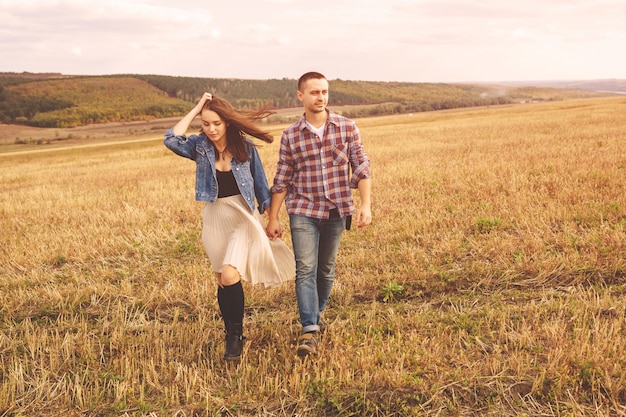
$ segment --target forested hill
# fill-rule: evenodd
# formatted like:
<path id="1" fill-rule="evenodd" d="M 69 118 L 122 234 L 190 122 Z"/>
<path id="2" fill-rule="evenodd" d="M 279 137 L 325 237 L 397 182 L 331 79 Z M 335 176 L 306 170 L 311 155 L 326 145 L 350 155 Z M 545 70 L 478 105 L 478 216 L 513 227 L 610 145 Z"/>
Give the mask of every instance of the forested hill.
<path id="1" fill-rule="evenodd" d="M 242 109 L 257 108 L 267 105 L 277 109 L 301 106 L 295 95 L 297 81 L 293 79 L 278 79 L 260 80 L 207 78 L 128 74 L 99 76 L 75 76 L 59 74 L 0 73 L 0 123 L 21 124 L 42 127 L 72 127 L 89 124 L 142 120 L 179 116 L 187 112 L 204 91 L 208 91 L 227 99 L 236 107 Z M 533 100 L 557 100 L 565 98 L 598 95 L 592 92 L 579 89 L 567 89 L 485 85 L 481 84 L 457 84 L 348 81 L 331 79 L 331 106 L 351 106 L 368 105 L 344 111 L 345 116 L 354 117 L 439 110 L 464 107 L 491 105 Z"/>
<path id="2" fill-rule="evenodd" d="M 502 94 L 492 94 L 487 98 L 485 94 L 488 88 L 468 85 L 388 82 L 376 82 L 332 80 L 331 98 L 332 104 L 336 106 L 390 103 L 419 103 L 425 105 L 424 110 L 435 110 L 444 107 L 454 107 L 489 104 L 501 102 Z M 195 101 L 205 91 L 224 97 L 240 108 L 261 107 L 269 103 L 276 108 L 285 108 L 302 106 L 296 96 L 297 80 L 289 79 L 278 79 L 260 80 L 175 77 L 152 75 L 134 75 L 168 93 L 170 97 L 180 98 L 187 101 Z"/>

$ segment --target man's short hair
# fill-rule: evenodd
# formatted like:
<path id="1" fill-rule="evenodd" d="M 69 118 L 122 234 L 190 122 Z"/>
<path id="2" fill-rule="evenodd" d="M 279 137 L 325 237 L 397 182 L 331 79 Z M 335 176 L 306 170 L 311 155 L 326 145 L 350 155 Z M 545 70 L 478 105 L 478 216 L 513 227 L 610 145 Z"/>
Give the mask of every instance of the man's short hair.
<path id="1" fill-rule="evenodd" d="M 308 81 L 312 79 L 326 79 L 326 77 L 322 74 L 318 72 L 307 72 L 300 77 L 298 81 L 298 91 L 302 91 L 302 86 Z"/>

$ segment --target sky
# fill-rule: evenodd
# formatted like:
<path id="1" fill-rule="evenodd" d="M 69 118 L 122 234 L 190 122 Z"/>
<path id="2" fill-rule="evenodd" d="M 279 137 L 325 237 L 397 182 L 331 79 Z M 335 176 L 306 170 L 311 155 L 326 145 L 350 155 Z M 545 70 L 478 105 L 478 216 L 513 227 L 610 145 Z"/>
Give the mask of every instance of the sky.
<path id="1" fill-rule="evenodd" d="M 320 71 L 329 79 L 376 81 L 435 82 L 479 82 L 626 78 L 626 0 L 216 0 L 0 0 L 0 72 L 51 72 L 76 75 L 145 74 L 216 78 L 267 79 L 296 79 L 306 71 Z"/>

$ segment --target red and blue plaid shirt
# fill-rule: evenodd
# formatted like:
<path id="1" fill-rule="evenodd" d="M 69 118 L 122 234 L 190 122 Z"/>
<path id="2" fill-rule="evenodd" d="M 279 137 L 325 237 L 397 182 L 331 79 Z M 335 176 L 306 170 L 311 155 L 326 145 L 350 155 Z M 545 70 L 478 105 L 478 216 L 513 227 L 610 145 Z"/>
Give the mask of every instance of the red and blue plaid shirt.
<path id="1" fill-rule="evenodd" d="M 354 206 L 351 189 L 357 189 L 359 180 L 370 178 L 370 163 L 362 144 L 358 127 L 353 121 L 328 110 L 328 118 L 325 126 L 324 137 L 320 138 L 309 129 L 304 116 L 282 133 L 277 168 L 271 189 L 273 193 L 287 191 L 285 203 L 288 213 L 319 219 L 328 218 L 330 209 L 337 208 L 341 217 L 354 214 Z"/>

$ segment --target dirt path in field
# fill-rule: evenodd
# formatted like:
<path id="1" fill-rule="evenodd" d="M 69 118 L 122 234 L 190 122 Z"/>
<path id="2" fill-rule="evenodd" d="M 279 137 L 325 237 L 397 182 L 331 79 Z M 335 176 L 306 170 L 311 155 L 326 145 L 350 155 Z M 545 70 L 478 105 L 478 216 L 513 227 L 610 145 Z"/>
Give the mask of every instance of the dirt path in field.
<path id="1" fill-rule="evenodd" d="M 106 146 L 141 141 L 149 141 L 162 138 L 163 133 L 177 122 L 180 118 L 169 118 L 149 121 L 118 123 L 112 123 L 84 126 L 73 128 L 39 128 L 17 125 L 0 124 L 0 156 L 47 152 L 83 147 Z"/>
<path id="2" fill-rule="evenodd" d="M 175 117 L 146 121 L 111 123 L 83 126 L 72 128 L 39 128 L 27 126 L 6 124 L 0 124 L 0 156 L 47 152 L 82 147 L 106 146 L 133 142 L 150 141 L 161 138 L 166 130 L 174 126 L 181 117 Z M 301 109 L 280 109 L 276 111 L 277 115 L 292 117 L 300 115 Z M 201 126 L 198 118 L 192 125 L 192 130 Z"/>
<path id="3" fill-rule="evenodd" d="M 117 141 L 108 140 L 104 141 L 100 140 L 93 141 L 93 143 L 83 144 L 64 144 L 59 146 L 49 145 L 43 145 L 36 148 L 30 148 L 26 150 L 11 151 L 3 152 L 0 149 L 0 158 L 4 156 L 12 156 L 30 154 L 55 152 L 58 151 L 65 151 L 74 149 L 100 147 L 105 146 L 120 145 L 132 143 L 153 141 L 161 139 L 163 136 L 154 136 L 149 138 L 137 139 L 129 139 Z"/>
<path id="4" fill-rule="evenodd" d="M 126 133 L 130 131 L 136 131 L 153 130 L 171 127 L 181 118 L 173 118 L 159 119 L 148 121 L 144 121 L 100 124 L 83 126 L 72 128 L 40 128 L 27 126 L 6 124 L 0 124 L 0 143 L 4 143 L 8 140 L 13 141 L 17 138 L 33 138 L 52 139 L 65 136 L 74 136 L 79 137 L 89 135 L 95 137 Z"/>
<path id="5" fill-rule="evenodd" d="M 56 141 L 63 139 L 71 140 L 90 139 L 100 139 L 109 138 L 115 136 L 125 136 L 131 134 L 138 134 L 152 131 L 160 133 L 168 128 L 173 126 L 180 118 L 169 118 L 144 121 L 117 123 L 111 123 L 83 126 L 72 128 L 40 128 L 27 126 L 6 124 L 0 124 L 0 145 L 4 145 L 21 140 L 25 141 L 38 139 Z"/>

